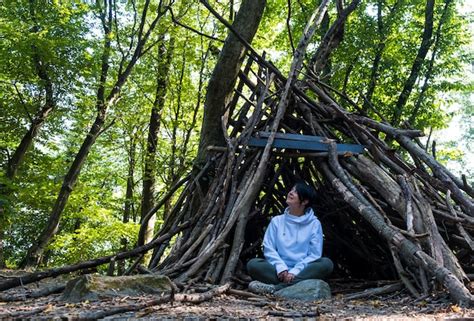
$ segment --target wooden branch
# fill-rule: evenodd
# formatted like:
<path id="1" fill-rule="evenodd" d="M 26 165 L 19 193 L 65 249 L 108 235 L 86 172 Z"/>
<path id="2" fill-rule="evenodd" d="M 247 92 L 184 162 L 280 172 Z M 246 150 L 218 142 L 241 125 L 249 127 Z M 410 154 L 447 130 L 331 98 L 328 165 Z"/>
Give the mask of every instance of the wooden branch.
<path id="1" fill-rule="evenodd" d="M 419 298 L 420 294 L 412 284 L 409 279 L 408 280 L 407 274 L 404 269 L 401 262 L 396 250 L 393 246 L 390 246 L 390 252 L 391 252 L 395 267 L 399 276 L 401 280 L 405 286 L 414 297 Z"/>
<path id="2" fill-rule="evenodd" d="M 432 169 L 434 175 L 440 179 L 450 189 L 453 194 L 453 198 L 461 205 L 468 215 L 474 216 L 474 205 L 472 201 L 464 196 L 461 191 L 464 187 L 460 179 L 457 178 L 442 165 L 436 161 L 433 157 L 425 152 L 423 148 L 419 147 L 416 143 L 413 143 L 409 137 L 401 133 L 397 130 L 390 126 L 381 124 L 373 120 L 357 116 L 358 121 L 370 127 L 378 129 L 394 137 L 400 144 L 402 146 L 413 155 L 417 157 Z M 470 192 L 465 189 L 466 194 Z"/>
<path id="3" fill-rule="evenodd" d="M 174 23 L 199 35 L 207 38 L 213 40 L 223 43 L 225 41 L 223 40 L 218 38 L 210 35 L 208 35 L 185 24 L 176 19 L 176 18 L 171 7 L 169 7 L 170 15 L 173 22 Z"/>
<path id="4" fill-rule="evenodd" d="M 199 303 L 202 302 L 212 299 L 214 296 L 222 294 L 228 291 L 230 287 L 230 283 L 227 283 L 220 286 L 203 293 L 195 294 L 182 294 L 184 293 L 175 294 L 174 299 L 174 301 L 181 302 Z"/>
<path id="5" fill-rule="evenodd" d="M 251 292 L 239 290 L 233 289 L 232 288 L 228 290 L 228 292 L 229 294 L 243 297 L 248 298 L 259 298 L 264 299 L 264 297 L 260 295 L 255 294 Z"/>
<path id="6" fill-rule="evenodd" d="M 416 245 L 407 239 L 399 232 L 387 225 L 380 214 L 371 206 L 361 201 L 350 191 L 355 188 L 348 189 L 331 171 L 324 162 L 321 166 L 328 179 L 344 199 L 348 203 L 364 217 L 379 233 L 387 242 L 394 245 L 409 264 L 415 267 L 422 267 L 426 272 L 435 274 L 437 280 L 447 288 L 453 300 L 460 304 L 468 306 L 473 304 L 473 297 L 468 290 L 458 278 L 450 271 L 441 265 L 428 255 L 422 251 L 418 249 Z M 337 162 L 337 157 L 332 156 L 336 161 L 335 166 L 340 166 Z M 330 149 L 330 152 L 335 149 Z"/>
<path id="7" fill-rule="evenodd" d="M 156 205 L 143 217 L 141 222 L 138 240 L 138 244 L 143 245 L 143 241 L 145 232 L 147 227 L 147 224 L 150 219 L 174 194 L 179 187 L 180 187 L 192 177 L 191 173 L 187 175 L 187 176 L 180 180 L 173 186 L 170 189 Z"/>
<path id="8" fill-rule="evenodd" d="M 162 304 L 168 302 L 172 301 L 172 294 L 168 294 L 152 300 L 142 303 L 133 303 L 133 304 L 116 307 L 108 310 L 94 312 L 85 314 L 79 317 L 79 319 L 86 320 L 96 320 L 104 318 L 109 316 L 116 315 L 122 313 L 137 311 L 150 307 Z M 63 315 L 62 318 L 67 319 L 69 315 Z"/>
<path id="9" fill-rule="evenodd" d="M 342 297 L 346 300 L 350 300 L 359 299 L 381 295 L 391 293 L 402 290 L 403 289 L 403 285 L 400 281 L 396 283 L 392 284 L 370 289 L 367 289 L 361 292 L 350 294 L 344 296 Z"/>
<path id="10" fill-rule="evenodd" d="M 29 318 L 34 315 L 42 312 L 48 308 L 48 305 L 41 307 L 24 312 L 23 311 L 15 312 L 8 312 L 4 314 L 0 314 L 0 318 L 3 319 L 7 319 L 22 320 L 26 318 L 30 319 Z"/>
<path id="11" fill-rule="evenodd" d="M 51 294 L 61 293 L 65 288 L 65 284 L 56 284 L 58 285 L 48 286 L 33 292 L 25 294 L 16 295 L 12 295 L 0 294 L 0 301 L 5 302 L 24 301 L 31 298 L 37 298 L 50 295 Z"/>
<path id="12" fill-rule="evenodd" d="M 280 317 L 292 319 L 296 319 L 303 318 L 307 317 L 312 318 L 316 317 L 320 315 L 319 311 L 312 312 L 296 311 L 269 311 L 267 315 L 275 317 Z"/>
<path id="13" fill-rule="evenodd" d="M 457 222 L 456 225 L 461 235 L 464 239 L 467 244 L 471 249 L 473 252 L 474 250 L 474 242 L 470 235 L 469 234 L 459 222 Z M 450 199 L 450 190 L 448 190 L 446 194 L 446 204 L 451 213 L 454 217 L 454 218 L 458 218 L 456 212 L 452 206 Z"/>

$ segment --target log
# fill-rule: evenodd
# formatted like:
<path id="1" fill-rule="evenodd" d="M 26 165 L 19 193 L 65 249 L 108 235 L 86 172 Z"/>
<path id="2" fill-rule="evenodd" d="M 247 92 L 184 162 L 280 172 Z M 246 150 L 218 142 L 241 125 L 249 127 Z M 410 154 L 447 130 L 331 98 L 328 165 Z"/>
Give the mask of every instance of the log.
<path id="1" fill-rule="evenodd" d="M 380 287 L 375 288 L 367 289 L 361 292 L 354 293 L 343 296 L 343 300 L 347 300 L 364 299 L 370 297 L 378 296 L 399 291 L 403 289 L 403 285 L 400 281 L 396 283 L 387 285 Z"/>

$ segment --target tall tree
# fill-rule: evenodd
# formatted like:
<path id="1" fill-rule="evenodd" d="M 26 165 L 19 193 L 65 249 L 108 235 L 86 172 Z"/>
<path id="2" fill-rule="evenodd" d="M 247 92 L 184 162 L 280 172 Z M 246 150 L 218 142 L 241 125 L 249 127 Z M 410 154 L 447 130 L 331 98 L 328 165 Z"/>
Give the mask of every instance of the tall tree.
<path id="1" fill-rule="evenodd" d="M 168 40 L 168 46 L 162 36 L 158 48 L 158 57 L 164 57 L 158 61 L 156 73 L 156 85 L 155 98 L 152 106 L 149 123 L 148 137 L 146 145 L 142 195 L 141 210 L 141 219 L 143 220 L 149 212 L 154 206 L 155 195 L 156 167 L 156 157 L 158 138 L 163 110 L 167 91 L 170 68 L 173 50 L 173 39 Z M 138 244 L 142 245 L 152 240 L 155 221 L 155 214 L 145 223 L 147 226 L 143 238 L 139 237 Z"/>
<path id="2" fill-rule="evenodd" d="M 399 124 L 405 106 L 416 82 L 420 74 L 421 69 L 432 43 L 434 8 L 435 0 L 426 0 L 425 13 L 424 28 L 422 36 L 422 40 L 420 45 L 409 75 L 404 84 L 404 86 L 397 100 L 393 114 L 390 122 L 396 126 Z"/>
<path id="3" fill-rule="evenodd" d="M 243 59 L 245 47 L 236 36 L 230 30 L 213 71 L 207 87 L 206 96 L 204 106 L 204 113 L 201 130 L 199 147 L 195 165 L 199 167 L 205 163 L 208 156 L 208 147 L 213 145 L 218 146 L 225 146 L 225 140 L 222 127 L 222 117 L 233 92 L 233 88 L 237 78 Z M 266 3 L 266 0 L 243 0 L 232 26 L 240 35 L 244 40 L 250 43 L 255 35 L 261 20 Z"/>
<path id="4" fill-rule="evenodd" d="M 0 47 L 0 69 L 2 98 L 0 98 L 3 110 L 1 132 L 6 134 L 10 126 L 14 126 L 15 139 L 9 141 L 8 136 L 3 136 L 0 145 L 6 159 L 0 159 L 0 163 L 5 171 L 0 176 L 0 242 L 4 241 L 4 231 L 8 230 L 16 196 L 14 197 L 16 186 L 22 182 L 14 181 L 25 159 L 53 110 L 58 107 L 58 102 L 69 92 L 81 87 L 73 74 L 81 78 L 87 84 L 87 74 L 90 70 L 85 53 L 86 42 L 82 39 L 86 31 L 85 17 L 87 5 L 82 4 L 56 3 L 46 6 L 31 0 L 1 4 L 0 12 L 2 23 L 2 41 Z M 55 124 L 50 124 L 42 136 L 49 137 L 59 133 Z M 16 124 L 10 122 L 14 118 L 18 119 Z M 64 107 L 60 101 L 59 108 Z"/>
<path id="5" fill-rule="evenodd" d="M 383 16 L 383 10 L 386 5 L 385 1 L 381 0 L 377 0 L 377 42 L 368 85 L 365 94 L 363 106 L 363 110 L 367 111 L 370 107 L 373 94 L 377 85 L 377 80 L 380 74 L 380 67 L 383 53 L 386 47 L 386 42 L 390 32 L 393 23 L 396 22 L 394 15 L 401 3 L 401 0 L 397 0 L 392 7 L 390 7 L 388 15 Z"/>
<path id="6" fill-rule="evenodd" d="M 141 56 L 150 49 L 145 46 L 150 35 L 160 19 L 166 12 L 166 7 L 159 7 L 148 28 L 146 30 L 147 18 L 150 10 L 150 1 L 146 1 L 143 7 L 140 23 L 137 32 L 136 44 L 130 59 L 126 64 L 125 68 L 121 69 L 125 64 L 125 57 L 123 57 L 116 79 L 110 91 L 106 96 L 106 83 L 108 78 L 109 68 L 109 62 L 111 54 L 111 42 L 114 23 L 114 14 L 115 1 L 111 0 L 104 0 L 100 15 L 104 32 L 104 45 L 102 57 L 101 71 L 97 94 L 96 106 L 97 114 L 95 120 L 74 159 L 74 160 L 65 177 L 57 199 L 54 206 L 47 223 L 37 241 L 32 245 L 20 266 L 26 268 L 36 267 L 41 261 L 45 249 L 48 243 L 58 230 L 61 215 L 65 207 L 83 166 L 92 147 L 99 135 L 103 132 L 108 109 L 115 104 L 119 96 L 120 91 Z"/>
<path id="7" fill-rule="evenodd" d="M 425 100 L 425 95 L 429 88 L 433 75 L 435 61 L 439 52 L 443 37 L 442 33 L 450 14 L 451 8 L 453 4 L 452 0 L 445 0 L 440 19 L 437 26 L 436 31 L 433 37 L 433 47 L 431 51 L 431 56 L 428 62 L 426 70 L 424 74 L 424 80 L 417 98 L 414 104 L 411 114 L 409 116 L 408 121 L 411 125 L 417 117 L 422 104 Z"/>

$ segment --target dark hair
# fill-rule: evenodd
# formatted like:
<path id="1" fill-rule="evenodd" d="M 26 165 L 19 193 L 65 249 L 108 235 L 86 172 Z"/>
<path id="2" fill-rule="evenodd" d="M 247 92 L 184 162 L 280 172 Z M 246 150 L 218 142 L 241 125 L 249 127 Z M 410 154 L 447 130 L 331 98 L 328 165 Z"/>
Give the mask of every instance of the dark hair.
<path id="1" fill-rule="evenodd" d="M 295 183 L 294 187 L 298 196 L 301 202 L 307 200 L 308 202 L 305 207 L 306 208 L 310 207 L 315 203 L 317 194 L 313 187 L 302 181 Z"/>

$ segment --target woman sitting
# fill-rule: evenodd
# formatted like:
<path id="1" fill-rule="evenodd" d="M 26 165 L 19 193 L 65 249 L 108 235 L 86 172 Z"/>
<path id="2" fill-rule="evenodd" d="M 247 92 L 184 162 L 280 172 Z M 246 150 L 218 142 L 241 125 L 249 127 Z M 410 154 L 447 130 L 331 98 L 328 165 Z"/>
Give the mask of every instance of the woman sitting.
<path id="1" fill-rule="evenodd" d="M 264 235 L 263 248 L 265 259 L 257 258 L 251 259 L 247 264 L 247 271 L 254 281 L 249 284 L 249 291 L 260 293 L 271 293 L 285 287 L 307 279 L 322 279 L 330 275 L 333 269 L 333 262 L 328 258 L 322 257 L 323 235 L 321 224 L 314 214 L 311 206 L 317 196 L 313 188 L 305 183 L 299 182 L 291 189 L 287 196 L 286 202 L 288 206 L 283 214 L 273 217 Z"/>

